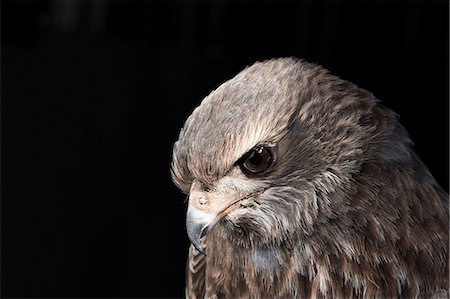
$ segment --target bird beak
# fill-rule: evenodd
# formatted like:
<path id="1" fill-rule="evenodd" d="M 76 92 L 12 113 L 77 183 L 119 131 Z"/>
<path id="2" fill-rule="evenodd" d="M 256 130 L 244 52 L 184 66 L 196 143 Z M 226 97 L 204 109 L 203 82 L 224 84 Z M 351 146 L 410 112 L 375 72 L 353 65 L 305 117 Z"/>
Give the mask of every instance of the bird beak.
<path id="1" fill-rule="evenodd" d="M 193 246 L 200 252 L 206 256 L 205 247 L 201 240 L 201 238 L 207 234 L 213 227 L 217 223 L 231 211 L 231 206 L 242 199 L 242 197 L 237 195 L 226 199 L 219 199 L 210 195 L 207 191 L 205 191 L 201 183 L 195 180 L 192 184 L 189 196 L 189 201 L 186 218 L 186 227 L 188 236 Z"/>
<path id="2" fill-rule="evenodd" d="M 196 209 L 197 208 L 188 207 L 186 219 L 187 234 L 193 246 L 200 252 L 206 256 L 205 248 L 202 242 L 201 243 L 201 238 L 217 223 L 219 219 L 212 214 L 203 212 Z"/>

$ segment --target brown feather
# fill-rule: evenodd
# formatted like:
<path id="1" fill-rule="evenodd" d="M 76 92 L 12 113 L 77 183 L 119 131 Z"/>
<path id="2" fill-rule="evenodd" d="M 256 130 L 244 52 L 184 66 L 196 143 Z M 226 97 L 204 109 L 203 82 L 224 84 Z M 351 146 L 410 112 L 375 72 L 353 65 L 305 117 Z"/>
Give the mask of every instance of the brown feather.
<path id="1" fill-rule="evenodd" d="M 176 184 L 187 193 L 194 178 L 200 181 L 217 195 L 223 188 L 223 178 L 238 178 L 246 188 L 258 188 L 263 190 L 220 221 L 204 238 L 208 255 L 204 257 L 191 246 L 188 261 L 186 293 L 187 298 L 404 298 L 434 298 L 448 297 L 448 236 L 449 228 L 448 197 L 413 150 L 413 144 L 391 110 L 381 105 L 372 94 L 332 75 L 320 67 L 300 60 L 287 58 L 256 63 L 211 93 L 188 119 L 174 148 L 172 175 Z M 275 144 L 277 160 L 271 171 L 263 176 L 245 177 L 234 163 L 253 146 L 264 142 Z M 230 183 L 226 190 L 238 190 L 239 186 Z"/>
<path id="2" fill-rule="evenodd" d="M 189 298 L 204 298 L 205 294 L 205 275 L 206 261 L 206 257 L 198 251 L 192 246 L 190 246 L 189 251 L 187 262 L 186 271 L 186 296 Z"/>

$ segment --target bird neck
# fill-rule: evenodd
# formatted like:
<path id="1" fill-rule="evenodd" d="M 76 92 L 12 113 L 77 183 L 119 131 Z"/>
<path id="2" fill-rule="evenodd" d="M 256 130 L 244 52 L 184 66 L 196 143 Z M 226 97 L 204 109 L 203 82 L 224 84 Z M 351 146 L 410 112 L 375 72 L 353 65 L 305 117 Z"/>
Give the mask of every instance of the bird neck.
<path id="1" fill-rule="evenodd" d="M 370 232 L 354 232 L 348 231 L 344 234 L 337 235 L 342 229 L 328 231 L 328 236 L 324 237 L 325 231 L 318 231 L 316 235 L 301 239 L 292 239 L 287 242 L 249 246 L 231 241 L 226 232 L 219 226 L 207 235 L 206 243 L 208 255 L 206 259 L 206 293 L 217 294 L 228 298 L 253 296 L 262 298 L 271 297 L 314 297 L 318 296 L 331 297 L 381 297 L 416 296 L 418 291 L 411 287 L 410 281 L 421 280 L 416 274 L 419 270 L 427 272 L 434 278 L 428 282 L 421 281 L 420 284 L 446 285 L 445 265 L 433 266 L 434 262 L 426 260 L 430 255 L 427 251 L 412 247 L 404 247 L 404 251 L 399 251 L 398 240 L 388 240 L 373 242 L 365 236 Z M 409 268 L 405 267 L 406 259 L 413 265 Z M 445 242 L 443 242 L 440 251 L 445 252 Z M 426 290 L 420 290 L 420 294 L 426 294 Z M 416 264 L 419 258 L 422 264 Z M 437 272 L 433 275 L 433 267 Z M 429 288 L 436 290 L 436 286 Z"/>

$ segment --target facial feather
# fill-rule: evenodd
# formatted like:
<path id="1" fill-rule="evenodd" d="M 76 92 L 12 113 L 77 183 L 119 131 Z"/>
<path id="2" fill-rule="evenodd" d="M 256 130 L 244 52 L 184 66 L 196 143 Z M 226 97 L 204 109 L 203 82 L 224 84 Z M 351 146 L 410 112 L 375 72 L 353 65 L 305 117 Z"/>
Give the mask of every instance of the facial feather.
<path id="1" fill-rule="evenodd" d="M 176 184 L 184 189 L 194 177 L 205 183 L 210 184 L 225 175 L 239 158 L 251 148 L 261 142 L 276 143 L 284 134 L 297 107 L 297 95 L 291 91 L 291 83 L 300 80 L 299 76 L 303 66 L 299 62 L 287 67 L 281 63 L 267 65 L 259 65 L 250 67 L 222 85 L 211 93 L 191 115 L 187 120 L 174 147 L 174 158 L 172 164 L 172 176 Z M 267 121 L 268 117 L 273 121 Z M 276 72 L 277 76 L 273 76 Z"/>

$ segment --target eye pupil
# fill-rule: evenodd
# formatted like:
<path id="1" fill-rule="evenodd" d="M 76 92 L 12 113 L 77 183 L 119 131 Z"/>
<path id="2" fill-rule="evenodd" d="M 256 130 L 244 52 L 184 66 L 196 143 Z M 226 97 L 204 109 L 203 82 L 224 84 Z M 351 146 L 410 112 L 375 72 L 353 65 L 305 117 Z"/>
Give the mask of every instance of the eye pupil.
<path id="1" fill-rule="evenodd" d="M 239 163 L 241 168 L 244 173 L 248 175 L 257 174 L 263 173 L 268 171 L 273 164 L 274 160 L 273 151 L 269 148 L 264 146 L 260 146 L 254 148 L 245 155 L 243 157 L 240 163 Z"/>
<path id="2" fill-rule="evenodd" d="M 248 163 L 249 162 L 254 165 L 259 165 L 263 162 L 263 158 L 260 153 L 254 152 L 252 152 L 248 159 Z"/>

